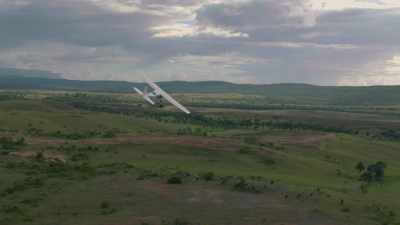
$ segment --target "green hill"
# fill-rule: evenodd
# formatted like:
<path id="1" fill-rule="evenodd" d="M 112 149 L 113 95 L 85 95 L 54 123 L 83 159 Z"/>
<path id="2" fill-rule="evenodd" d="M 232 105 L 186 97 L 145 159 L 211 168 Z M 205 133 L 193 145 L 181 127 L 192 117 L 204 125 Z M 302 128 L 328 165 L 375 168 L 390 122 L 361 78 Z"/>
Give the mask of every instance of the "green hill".
<path id="1" fill-rule="evenodd" d="M 6 68 L 0 68 L 0 77 L 6 77 L 11 76 L 23 78 L 24 77 L 44 78 L 53 79 L 60 79 L 62 78 L 61 74 L 54 73 L 46 71 L 40 70 L 28 70 L 24 69 Z"/>
<path id="2" fill-rule="evenodd" d="M 347 105 L 351 106 L 356 105 L 370 106 L 399 105 L 400 97 L 400 86 L 381 86 L 359 87 L 318 86 L 303 84 L 266 84 L 262 85 L 244 84 L 237 84 L 218 81 L 190 82 L 178 81 L 173 81 L 169 82 L 159 82 L 159 85 L 167 91 L 174 93 L 217 93 L 221 94 L 230 93 L 249 95 L 256 95 L 268 98 L 272 102 L 290 104 L 317 105 Z M 78 91 L 101 92 L 126 93 L 132 92 L 132 86 L 143 88 L 144 83 L 135 83 L 120 81 L 86 81 L 59 79 L 50 79 L 41 77 L 25 76 L 8 76 L 3 73 L 0 77 L 0 89 L 14 90 L 19 89 L 44 90 L 65 90 Z"/>

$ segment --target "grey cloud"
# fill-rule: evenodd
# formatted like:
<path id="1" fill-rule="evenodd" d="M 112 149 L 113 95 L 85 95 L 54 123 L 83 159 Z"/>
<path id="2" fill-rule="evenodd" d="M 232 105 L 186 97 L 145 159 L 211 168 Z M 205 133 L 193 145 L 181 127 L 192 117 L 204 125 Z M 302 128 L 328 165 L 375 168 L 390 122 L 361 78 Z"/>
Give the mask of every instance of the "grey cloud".
<path id="1" fill-rule="evenodd" d="M 156 22 L 158 18 L 145 16 L 140 14 L 128 15 L 124 14 L 120 15 L 109 12 L 95 6 L 91 3 L 83 1 L 63 1 L 57 0 L 52 2 L 43 0 L 36 0 L 33 3 L 2 12 L 0 15 L 0 28 L 4 31 L 4 35 L 0 35 L 0 43 L 13 43 L 16 45 L 27 40 L 41 40 L 58 41 L 93 46 L 97 46 L 117 44 L 130 43 L 132 39 L 139 36 L 142 40 L 146 35 L 146 27 Z M 133 27 L 137 29 L 130 29 Z"/>
<path id="2" fill-rule="evenodd" d="M 201 23 L 210 23 L 245 29 L 258 29 L 266 27 L 291 26 L 299 26 L 304 25 L 304 18 L 301 12 L 305 10 L 305 5 L 301 2 L 296 0 L 283 0 L 279 1 L 269 0 L 259 0 L 255 1 L 247 2 L 239 4 L 229 4 L 225 3 L 212 5 L 207 6 L 199 10 L 198 18 Z"/>
<path id="3" fill-rule="evenodd" d="M 320 17 L 317 26 L 313 29 L 323 33 L 333 33 L 334 35 L 325 36 L 319 40 L 315 40 L 323 43 L 352 43 L 360 45 L 372 45 L 370 44 L 385 46 L 396 45 L 400 45 L 399 41 L 400 39 L 400 9 L 388 10 L 357 9 L 359 10 L 350 10 L 328 13 Z"/>
<path id="4" fill-rule="evenodd" d="M 77 0 L 26 0 L 18 2 L 10 0 L 0 1 L 0 47 L 3 51 L 0 55 L 0 65 L 30 66 L 66 72 L 69 77 L 93 79 L 132 79 L 127 75 L 140 71 L 154 72 L 161 79 L 165 70 L 170 68 L 175 74 L 191 74 L 177 77 L 193 80 L 208 79 L 218 77 L 229 81 L 254 82 L 304 82 L 324 84 L 334 84 L 344 77 L 356 74 L 365 74 L 378 73 L 385 61 L 400 53 L 400 14 L 398 10 L 375 10 L 365 9 L 323 12 L 314 12 L 309 10 L 305 0 L 259 0 L 237 1 L 186 0 L 111 0 L 107 1 Z M 178 37 L 154 38 L 152 28 L 159 26 L 172 26 L 177 23 L 181 25 L 204 27 L 209 26 L 249 34 L 248 38 L 238 37 L 223 37 L 209 33 Z M 119 12 L 103 5 L 117 2 L 119 7 L 128 6 L 137 7 L 137 11 Z M 60 53 L 51 52 L 54 46 L 62 46 Z M 92 75 L 83 78 L 89 69 Z M 242 62 L 224 65 L 228 61 Z M 172 66 L 169 60 L 176 61 Z M 30 56 L 39 56 L 31 60 Z M 53 64 L 47 67 L 49 61 Z M 113 76 L 108 74 L 122 74 Z"/>

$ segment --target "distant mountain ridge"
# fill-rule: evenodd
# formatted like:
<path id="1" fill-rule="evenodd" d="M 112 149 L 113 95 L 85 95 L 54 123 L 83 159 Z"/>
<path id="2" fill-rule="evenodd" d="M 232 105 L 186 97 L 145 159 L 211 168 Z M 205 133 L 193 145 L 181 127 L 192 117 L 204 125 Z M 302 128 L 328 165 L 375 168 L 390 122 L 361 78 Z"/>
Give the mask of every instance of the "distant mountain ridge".
<path id="1" fill-rule="evenodd" d="M 17 77 L 34 77 L 38 78 L 57 79 L 62 79 L 62 78 L 61 74 L 53 73 L 48 71 L 40 70 L 17 69 L 15 68 L 0 68 L 0 77 L 6 77 L 10 76 Z"/>
<path id="2" fill-rule="evenodd" d="M 164 89 L 172 93 L 232 93 L 248 95 L 256 95 L 284 104 L 326 105 L 366 105 L 371 106 L 396 105 L 400 106 L 400 86 L 386 86 L 352 87 L 320 86 L 305 84 L 264 84 L 260 85 L 248 84 L 237 84 L 220 81 L 206 81 L 196 82 L 174 81 L 157 83 Z M 11 90 L 59 90 L 120 93 L 132 93 L 132 87 L 144 88 L 145 83 L 136 83 L 121 81 L 88 81 L 57 79 L 51 79 L 39 77 L 17 76 L 10 76 L 0 75 L 0 89 Z"/>

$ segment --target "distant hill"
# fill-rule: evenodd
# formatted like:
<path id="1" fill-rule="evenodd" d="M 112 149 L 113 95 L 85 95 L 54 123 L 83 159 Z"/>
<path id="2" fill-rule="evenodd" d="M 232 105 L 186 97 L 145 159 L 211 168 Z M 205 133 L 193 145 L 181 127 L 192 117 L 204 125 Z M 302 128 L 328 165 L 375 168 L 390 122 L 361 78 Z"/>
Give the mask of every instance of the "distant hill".
<path id="1" fill-rule="evenodd" d="M 287 104 L 329 105 L 367 105 L 371 106 L 386 105 L 400 105 L 400 86 L 387 86 L 353 87 L 318 86 L 303 84 L 278 84 L 264 85 L 238 84 L 216 81 L 193 82 L 175 81 L 169 82 L 159 82 L 158 84 L 167 91 L 174 93 L 233 93 L 263 96 L 275 102 L 279 102 Z M 144 84 L 119 81 L 86 81 L 44 78 L 32 76 L 8 76 L 0 75 L 0 89 L 62 90 L 81 91 L 103 92 L 126 93 L 132 92 L 132 86 L 143 88 Z"/>
<path id="2" fill-rule="evenodd" d="M 32 77 L 41 78 L 56 79 L 60 79 L 63 77 L 59 74 L 53 73 L 47 71 L 39 70 L 27 70 L 23 69 L 7 68 L 0 68 L 0 77 L 10 77 L 8 76 L 17 77 Z"/>

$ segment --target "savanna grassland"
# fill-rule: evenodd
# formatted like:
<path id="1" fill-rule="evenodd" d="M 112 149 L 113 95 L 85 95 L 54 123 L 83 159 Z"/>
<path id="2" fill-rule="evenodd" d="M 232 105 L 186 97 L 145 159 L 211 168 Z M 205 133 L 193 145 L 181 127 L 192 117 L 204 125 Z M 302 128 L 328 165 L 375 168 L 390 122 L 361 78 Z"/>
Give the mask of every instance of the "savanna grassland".
<path id="1" fill-rule="evenodd" d="M 203 93 L 177 94 L 177 98 L 194 112 L 191 116 L 183 115 L 171 107 L 151 108 L 134 94 L 55 91 L 9 91 L 0 91 L 0 225 L 125 225 L 138 224 L 142 225 L 231 224 L 314 225 L 400 225 L 400 108 L 394 104 L 377 105 L 301 104 L 292 103 L 280 104 L 258 94 Z"/>

